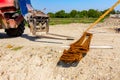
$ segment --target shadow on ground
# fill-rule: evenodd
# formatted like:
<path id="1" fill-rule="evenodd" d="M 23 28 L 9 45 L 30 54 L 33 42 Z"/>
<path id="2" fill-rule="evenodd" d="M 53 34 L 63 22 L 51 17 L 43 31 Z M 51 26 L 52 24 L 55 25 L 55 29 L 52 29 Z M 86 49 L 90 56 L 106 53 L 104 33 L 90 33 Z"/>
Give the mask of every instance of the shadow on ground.
<path id="1" fill-rule="evenodd" d="M 13 37 L 8 36 L 6 33 L 0 33 L 0 39 L 4 39 L 7 38 L 5 39 L 10 38 L 15 38 Z"/>
<path id="2" fill-rule="evenodd" d="M 65 60 L 65 59 L 70 60 L 71 59 L 71 57 L 67 57 L 66 59 L 65 56 L 64 56 L 65 59 L 64 60 L 61 60 L 61 59 L 58 61 L 57 65 L 58 67 L 65 67 L 65 68 L 69 68 L 69 67 L 76 67 L 79 63 L 81 59 L 78 60 L 73 60 L 69 62 Z M 83 58 L 87 55 L 86 53 L 82 53 L 82 58 Z M 71 54 L 71 53 L 67 54 L 68 55 Z M 72 56 L 73 58 L 74 56 Z M 73 53 L 72 53 L 73 54 Z M 75 53 L 74 54 L 75 54 Z M 79 57 L 79 56 L 78 57 Z"/>
<path id="3" fill-rule="evenodd" d="M 36 42 L 49 43 L 60 44 L 64 44 L 62 42 L 50 41 L 49 40 L 45 41 L 40 41 L 42 40 L 38 41 L 37 39 L 47 39 L 60 40 L 74 40 L 72 37 L 68 36 L 61 35 L 57 34 L 49 33 L 45 35 L 42 35 L 30 36 L 28 34 L 24 34 L 20 37 L 24 38 L 28 39 L 28 40 Z M 51 35 L 52 35 L 52 36 L 51 37 Z"/>
<path id="4" fill-rule="evenodd" d="M 77 66 L 79 62 L 68 63 L 62 62 L 64 61 L 59 61 L 57 64 L 58 67 L 63 67 L 67 68 L 72 67 L 76 67 Z"/>
<path id="5" fill-rule="evenodd" d="M 37 41 L 37 39 L 42 39 L 43 38 L 50 39 L 56 39 L 51 37 L 51 38 L 50 37 L 38 36 L 30 36 L 26 34 L 25 34 L 20 37 L 25 38 L 31 41 L 37 42 L 48 43 L 60 44 L 64 44 L 62 42 L 58 42 L 50 41 L 46 40 L 48 41 Z"/>
<path id="6" fill-rule="evenodd" d="M 56 43 L 56 41 L 42 40 L 37 41 L 39 40 L 37 39 L 47 39 L 60 40 L 74 40 L 72 37 L 68 36 L 61 35 L 57 34 L 49 33 L 45 35 L 43 35 L 31 36 L 27 34 L 24 34 L 20 37 L 27 39 L 31 41 L 37 42 L 48 43 L 60 44 L 64 44 L 62 42 L 58 42 L 58 40 Z M 15 37 L 10 37 L 5 33 L 0 33 L 0 39 L 4 39 L 7 38 L 5 39 L 10 38 L 17 38 Z"/>

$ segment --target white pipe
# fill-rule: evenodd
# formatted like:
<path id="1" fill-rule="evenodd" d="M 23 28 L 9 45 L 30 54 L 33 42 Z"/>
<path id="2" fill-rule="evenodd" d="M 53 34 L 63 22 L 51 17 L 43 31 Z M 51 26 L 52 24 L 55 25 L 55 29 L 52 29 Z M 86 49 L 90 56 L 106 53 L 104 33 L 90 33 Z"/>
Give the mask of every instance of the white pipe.
<path id="1" fill-rule="evenodd" d="M 90 46 L 91 49 L 113 49 L 113 47 L 111 46 Z M 64 48 L 69 48 L 71 46 L 61 46 Z"/>

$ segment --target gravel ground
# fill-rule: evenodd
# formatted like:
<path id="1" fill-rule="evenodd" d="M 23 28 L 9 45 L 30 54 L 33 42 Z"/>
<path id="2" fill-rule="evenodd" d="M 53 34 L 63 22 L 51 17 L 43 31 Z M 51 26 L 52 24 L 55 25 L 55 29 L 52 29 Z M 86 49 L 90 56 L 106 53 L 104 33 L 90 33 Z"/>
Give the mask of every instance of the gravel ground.
<path id="1" fill-rule="evenodd" d="M 120 39 L 120 35 L 119 33 L 115 33 L 114 29 L 115 27 L 119 27 L 119 25 L 115 26 L 111 25 L 111 26 L 100 24 L 95 27 L 89 31 L 89 32 L 93 33 L 93 37 L 92 40 L 91 45 L 104 46 L 109 46 L 109 45 L 113 47 L 113 49 L 90 49 L 90 50 L 86 56 L 80 61 L 76 67 L 67 67 L 57 66 L 57 64 L 62 53 L 64 49 L 64 46 L 67 46 L 79 39 L 84 31 L 90 24 L 80 24 L 75 23 L 71 24 L 63 25 L 58 25 L 50 26 L 50 30 L 49 34 L 41 33 L 37 33 L 37 36 L 32 36 L 28 28 L 26 26 L 25 32 L 22 37 L 11 38 L 6 35 L 2 29 L 0 32 L 0 80 L 119 80 L 120 78 L 120 45 L 119 47 Z M 68 40 L 66 39 L 70 37 L 74 38 L 74 40 Z"/>

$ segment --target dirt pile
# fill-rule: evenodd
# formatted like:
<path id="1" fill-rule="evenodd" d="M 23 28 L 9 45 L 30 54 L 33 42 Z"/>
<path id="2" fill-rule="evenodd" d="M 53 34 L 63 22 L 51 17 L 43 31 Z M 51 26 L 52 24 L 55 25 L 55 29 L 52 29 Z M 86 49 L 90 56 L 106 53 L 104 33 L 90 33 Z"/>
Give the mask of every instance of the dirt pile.
<path id="1" fill-rule="evenodd" d="M 118 18 L 106 18 L 102 24 L 102 25 L 106 26 L 104 25 L 109 26 L 120 26 L 120 19 Z"/>

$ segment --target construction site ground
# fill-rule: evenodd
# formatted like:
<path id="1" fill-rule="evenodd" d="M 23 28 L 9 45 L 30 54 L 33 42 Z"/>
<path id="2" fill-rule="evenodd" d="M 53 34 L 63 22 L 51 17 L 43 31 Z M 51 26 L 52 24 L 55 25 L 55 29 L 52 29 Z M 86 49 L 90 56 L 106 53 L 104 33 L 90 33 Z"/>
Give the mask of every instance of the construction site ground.
<path id="1" fill-rule="evenodd" d="M 77 66 L 67 67 L 58 66 L 57 64 L 62 54 L 64 49 L 68 48 L 69 45 L 77 40 L 81 37 L 83 32 L 88 28 L 90 24 L 74 23 L 70 24 L 58 25 L 50 25 L 50 31 L 47 35 L 43 32 L 41 33 L 37 33 L 37 36 L 33 36 L 30 32 L 28 27 L 26 27 L 24 34 L 20 37 L 14 37 L 12 38 L 7 36 L 4 32 L 4 30 L 0 30 L 0 80 L 120 80 L 120 34 L 113 29 L 119 27 L 120 29 L 119 20 L 117 24 L 116 22 L 118 21 L 110 20 L 110 19 L 102 23 L 101 23 L 97 25 L 92 29 L 89 32 L 93 33 L 93 37 L 92 39 L 91 46 L 111 46 L 114 48 L 112 49 L 95 49 L 91 48 L 90 50 L 84 58 L 79 62 Z M 116 23 L 114 25 L 113 21 L 114 22 Z"/>

